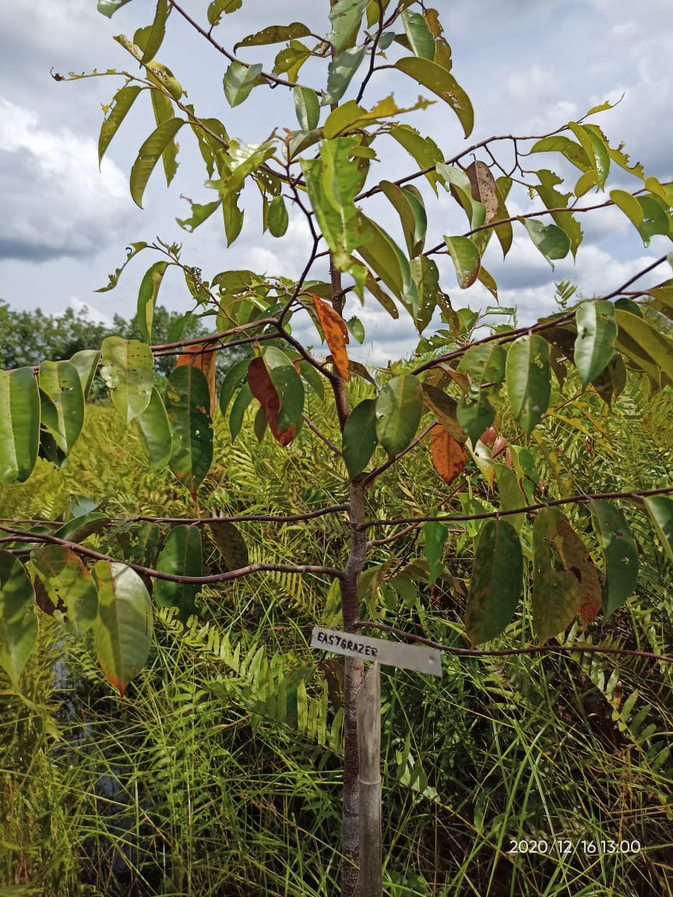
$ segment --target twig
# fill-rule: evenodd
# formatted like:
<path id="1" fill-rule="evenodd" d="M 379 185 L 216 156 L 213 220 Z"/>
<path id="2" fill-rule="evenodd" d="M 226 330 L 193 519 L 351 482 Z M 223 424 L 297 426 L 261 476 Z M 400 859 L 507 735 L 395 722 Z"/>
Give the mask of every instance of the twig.
<path id="1" fill-rule="evenodd" d="M 339 457 L 343 457 L 342 451 L 324 434 L 318 428 L 310 419 L 306 414 L 302 414 L 303 419 L 307 425 L 330 449 L 334 453 Z"/>
<path id="2" fill-rule="evenodd" d="M 364 481 L 365 487 L 370 485 L 383 473 L 414 449 L 417 445 L 421 443 L 437 424 L 436 421 L 429 425 L 402 451 L 393 457 L 389 458 L 387 462 L 370 472 L 366 477 Z"/>

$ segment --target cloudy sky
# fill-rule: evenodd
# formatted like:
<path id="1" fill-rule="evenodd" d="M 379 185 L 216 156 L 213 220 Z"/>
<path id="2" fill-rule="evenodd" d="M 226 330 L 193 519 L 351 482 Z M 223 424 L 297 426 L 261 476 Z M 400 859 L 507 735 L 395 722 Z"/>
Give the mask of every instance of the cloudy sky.
<path id="1" fill-rule="evenodd" d="M 120 82 L 114 76 L 59 84 L 49 73 L 131 68 L 131 58 L 111 39 L 152 21 L 153 0 L 135 0 L 109 20 L 97 13 L 95 0 L 13 0 L 0 5 L 0 297 L 19 309 L 39 307 L 54 313 L 86 303 L 100 316 L 133 315 L 140 277 L 151 260 L 140 255 L 114 293 L 95 294 L 122 259 L 127 243 L 159 237 L 184 242 L 184 261 L 202 267 L 207 278 L 222 270 L 244 267 L 271 274 L 298 275 L 308 248 L 304 221 L 292 219 L 285 241 L 261 236 L 260 203 L 252 190 L 245 193 L 246 222 L 243 236 L 228 250 L 218 216 L 190 236 L 176 225 L 175 217 L 188 217 L 182 194 L 201 202 L 212 200 L 187 135 L 181 140 L 181 168 L 169 192 L 157 170 L 146 193 L 142 212 L 131 202 L 127 177 L 139 146 L 152 128 L 150 111 L 137 103 L 116 137 L 99 173 L 95 151 L 103 110 Z M 666 63 L 673 41 L 670 0 L 641 0 L 637 7 L 628 0 L 435 0 L 453 49 L 454 73 L 473 99 L 477 123 L 468 143 L 498 133 L 539 134 L 578 117 L 598 102 L 623 98 L 616 108 L 596 119 L 613 142 L 625 141 L 630 154 L 661 180 L 673 179 L 673 71 Z M 501 285 L 501 304 L 519 306 L 521 321 L 533 320 L 553 307 L 554 282 L 570 278 L 587 296 L 607 292 L 671 247 L 659 236 L 646 249 L 618 211 L 609 209 L 582 218 L 586 236 L 575 264 L 564 259 L 553 271 L 521 232 L 503 266 L 494 247 L 486 263 Z M 277 91 L 258 88 L 249 102 L 232 111 L 221 91 L 225 60 L 174 16 L 169 24 L 169 36 L 158 58 L 175 71 L 199 113 L 221 117 L 231 134 L 251 143 L 264 139 L 276 125 L 297 128 L 290 100 Z M 244 0 L 241 12 L 226 16 L 216 35 L 226 45 L 264 25 L 304 20 L 317 32 L 327 31 L 327 2 L 316 0 Z M 366 324 L 368 337 L 365 357 L 374 362 L 412 350 L 414 339 L 407 321 L 390 321 L 376 310 L 358 312 Z M 439 102 L 410 122 L 432 134 L 448 157 L 466 145 L 455 117 Z M 466 229 L 448 195 L 430 205 L 433 237 Z M 399 100 L 416 98 L 409 79 L 376 73 L 366 100 L 371 105 L 394 90 Z M 460 291 L 446 258 L 439 264 L 454 306 L 478 306 L 488 300 L 480 290 Z M 184 287 L 176 277 L 166 280 L 160 301 L 175 309 L 190 307 Z M 393 155 L 371 177 L 399 176 L 408 160 Z M 184 7 L 204 22 L 207 0 L 184 0 Z M 527 210 L 527 197 L 521 195 L 510 204 L 513 213 Z M 393 232 L 397 223 L 380 202 L 377 209 Z M 247 62 L 266 60 L 256 49 L 240 52 Z M 301 79 L 308 80 L 312 70 L 307 66 Z M 628 187 L 628 179 L 612 186 Z"/>

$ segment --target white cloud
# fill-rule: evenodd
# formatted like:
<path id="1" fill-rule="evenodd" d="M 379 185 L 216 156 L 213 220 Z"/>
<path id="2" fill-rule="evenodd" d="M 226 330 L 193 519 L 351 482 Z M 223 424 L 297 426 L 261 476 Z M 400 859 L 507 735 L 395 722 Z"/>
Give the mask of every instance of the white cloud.
<path id="1" fill-rule="evenodd" d="M 44 127 L 35 111 L 0 97 L 0 192 L 3 196 L 3 214 L 0 220 L 0 256 L 7 258 L 28 258 L 39 261 L 60 256 L 92 254 L 111 237 L 120 237 L 129 220 L 128 194 L 124 176 L 112 161 L 106 160 L 99 174 L 94 139 L 81 137 L 66 129 L 52 130 Z"/>
<path id="2" fill-rule="evenodd" d="M 113 319 L 101 312 L 90 304 L 82 301 L 73 295 L 69 300 L 69 305 L 76 313 L 80 313 L 84 315 L 92 322 L 98 324 L 103 324 L 109 326 L 113 325 Z"/>

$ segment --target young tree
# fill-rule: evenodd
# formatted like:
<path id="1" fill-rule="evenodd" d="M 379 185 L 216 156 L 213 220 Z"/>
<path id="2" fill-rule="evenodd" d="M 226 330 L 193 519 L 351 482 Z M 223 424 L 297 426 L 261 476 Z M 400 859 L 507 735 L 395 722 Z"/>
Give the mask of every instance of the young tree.
<path id="1" fill-rule="evenodd" d="M 316 35 L 303 23 L 268 25 L 229 49 L 216 36 L 221 21 L 241 7 L 241 0 L 211 0 L 202 25 L 174 0 L 158 0 L 154 20 L 130 37 L 116 37 L 137 68 L 123 72 L 99 135 L 101 159 L 132 106 L 145 100 L 153 117 L 130 173 L 130 195 L 139 206 L 154 168 L 162 166 L 168 185 L 177 171 L 177 134 L 195 141 L 213 199 L 193 206 L 184 228 L 192 232 L 212 216 L 221 216 L 228 246 L 240 236 L 245 221 L 240 199 L 247 184 L 255 184 L 261 195 L 264 229 L 280 240 L 287 232 L 290 211 L 304 219 L 311 237 L 299 279 L 228 269 L 207 278 L 182 260 L 181 247 L 160 242 L 131 244 L 125 264 L 110 277 L 114 288 L 126 263 L 140 253 L 157 255 L 138 288 L 139 339 L 107 337 L 99 349 L 78 352 L 70 359 L 2 372 L 0 383 L 0 476 L 7 483 L 27 481 L 40 455 L 61 466 L 79 436 L 93 379 L 103 378 L 114 406 L 128 424 L 138 428 L 153 466 L 168 466 L 194 500 L 193 519 L 156 521 L 173 525 L 155 562 L 124 563 L 85 544 L 111 521 L 98 511 L 38 529 L 16 520 L 0 526 L 8 541 L 0 556 L 0 663 L 16 686 L 37 638 L 38 610 L 60 618 L 76 634 L 93 630 L 96 654 L 110 682 L 122 694 L 148 658 L 152 629 L 152 604 L 178 608 L 183 621 L 195 612 L 199 587 L 277 571 L 338 584 L 344 630 L 386 629 L 376 597 L 380 583 L 402 591 L 411 579 L 434 583 L 444 572 L 443 558 L 452 523 L 480 521 L 465 622 L 466 656 L 489 652 L 475 647 L 498 638 L 519 613 L 525 586 L 532 589 L 532 622 L 539 642 L 524 652 L 564 649 L 546 644 L 577 619 L 584 626 L 613 614 L 634 590 L 638 574 L 638 549 L 618 502 L 629 501 L 646 514 L 669 559 L 673 555 L 673 485 L 607 494 L 549 496 L 527 447 L 552 405 L 574 390 L 598 392 L 609 412 L 631 377 L 658 391 L 673 383 L 673 280 L 638 290 L 637 279 L 667 262 L 661 257 L 622 286 L 607 285 L 604 295 L 572 304 L 530 326 L 486 326 L 482 315 L 452 307 L 435 258 L 448 255 L 461 291 L 479 282 L 497 299 L 498 286 L 483 262 L 493 236 L 506 257 L 516 227 L 549 262 L 577 253 L 582 240 L 581 217 L 592 210 L 616 205 L 648 244 L 652 235 L 673 235 L 673 187 L 647 175 L 589 119 L 610 107 L 606 103 L 544 135 L 493 136 L 468 146 L 443 146 L 404 122 L 404 115 L 434 102 L 444 103 L 467 139 L 473 127 L 473 105 L 452 72 L 452 55 L 437 12 L 414 0 L 332 0 L 328 35 Z M 238 522 L 284 522 L 274 514 L 209 517 L 201 511 L 200 490 L 213 460 L 212 413 L 227 416 L 233 437 L 251 421 L 247 408 L 256 408 L 253 427 L 290 450 L 295 439 L 313 439 L 343 473 L 344 502 L 295 516 L 308 527 L 321 515 L 346 516 L 349 530 L 345 564 L 249 563 Z M 225 65 L 224 94 L 232 108 L 268 89 L 291 91 L 298 120 L 254 147 L 231 135 L 225 122 L 196 112 L 171 69 L 158 61 L 169 18 L 184 18 Z M 446 497 L 450 508 L 393 520 L 371 517 L 381 477 L 411 451 L 425 451 L 429 440 L 437 475 L 455 491 Z M 360 889 L 360 796 L 356 701 L 365 675 L 362 659 L 345 660 L 345 735 L 342 894 L 353 897 Z M 414 357 L 373 375 L 349 356 L 350 337 L 362 338 L 362 323 L 344 312 L 350 297 L 412 322 L 421 337 Z M 216 333 L 155 344 L 155 308 L 163 277 L 171 267 L 181 272 L 192 300 L 186 316 L 213 317 Z M 468 223 L 433 246 L 425 245 L 437 196 L 453 201 Z M 401 569 L 370 564 L 371 553 L 382 544 L 412 545 L 421 532 L 425 556 Z M 493 511 L 459 501 L 460 474 L 472 460 L 492 492 Z M 573 503 L 586 503 L 603 557 L 602 571 L 562 510 Z M 227 548 L 222 572 L 203 575 L 201 528 L 218 529 Z M 411 108 L 402 108 L 392 94 L 373 103 L 368 99 L 383 70 L 386 83 L 412 84 L 423 94 Z M 215 409 L 213 358 L 240 346 L 253 347 L 255 357 L 236 362 L 225 377 Z M 409 155 L 409 172 L 394 180 L 376 180 L 374 162 L 394 147 Z M 336 442 L 307 416 L 307 390 L 335 416 Z M 310 322 L 330 353 L 316 355 L 293 334 L 292 322 Z M 371 210 L 376 196 L 399 221 L 401 245 Z M 155 364 L 166 355 L 180 358 L 163 393 L 156 387 Z M 581 200 L 589 192 L 606 193 L 612 168 L 633 183 L 633 192 L 614 188 L 596 201 Z M 518 190 L 536 201 L 534 211 L 511 216 L 506 203 Z M 272 68 L 241 57 L 280 44 Z M 499 414 L 512 415 L 519 439 L 507 440 L 498 431 Z M 353 377 L 368 381 L 369 396 L 351 407 Z M 100 12 L 109 16 L 132 0 L 98 0 Z M 315 279 L 321 260 L 329 262 L 329 279 Z M 381 886 L 368 875 L 367 894 Z M 565 179 L 549 168 L 556 159 Z"/>

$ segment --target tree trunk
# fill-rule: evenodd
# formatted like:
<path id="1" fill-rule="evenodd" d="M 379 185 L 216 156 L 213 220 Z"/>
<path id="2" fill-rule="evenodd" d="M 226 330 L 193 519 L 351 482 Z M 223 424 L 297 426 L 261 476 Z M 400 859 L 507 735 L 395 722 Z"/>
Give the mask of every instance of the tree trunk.
<path id="1" fill-rule="evenodd" d="M 358 700 L 358 724 L 360 803 L 360 897 L 382 897 L 382 841 L 380 752 L 381 734 L 380 667 L 375 661 L 365 676 Z"/>

